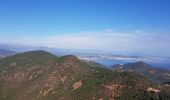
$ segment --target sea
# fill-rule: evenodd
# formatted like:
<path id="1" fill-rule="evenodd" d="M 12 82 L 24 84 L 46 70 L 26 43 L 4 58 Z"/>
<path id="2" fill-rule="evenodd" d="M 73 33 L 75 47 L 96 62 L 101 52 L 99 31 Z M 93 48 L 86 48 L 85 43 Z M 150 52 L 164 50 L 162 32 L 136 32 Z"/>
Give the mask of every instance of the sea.
<path id="1" fill-rule="evenodd" d="M 170 72 L 170 58 L 163 58 L 165 59 L 157 60 L 149 60 L 143 61 L 143 62 L 148 64 L 152 66 L 153 67 L 159 68 L 163 68 L 169 70 Z M 121 64 L 132 63 L 139 62 L 139 60 L 109 60 L 105 59 L 107 60 L 101 59 L 103 60 L 96 60 L 96 62 L 97 62 L 108 67 L 111 67 L 115 65 L 116 64 Z"/>

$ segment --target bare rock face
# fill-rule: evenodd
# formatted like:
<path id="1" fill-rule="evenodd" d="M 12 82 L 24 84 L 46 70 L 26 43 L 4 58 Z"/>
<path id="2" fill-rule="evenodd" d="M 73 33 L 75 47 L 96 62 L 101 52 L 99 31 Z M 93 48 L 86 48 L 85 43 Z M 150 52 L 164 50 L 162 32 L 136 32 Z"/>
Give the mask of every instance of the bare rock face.
<path id="1" fill-rule="evenodd" d="M 147 90 L 148 92 L 152 92 L 159 93 L 161 91 L 159 89 L 151 88 L 153 87 L 148 87 Z"/>
<path id="2" fill-rule="evenodd" d="M 83 85 L 82 81 L 77 81 L 79 82 L 75 82 L 72 87 L 73 87 L 73 90 L 75 90 L 79 88 Z"/>
<path id="3" fill-rule="evenodd" d="M 2 79 L 7 81 L 11 81 L 15 82 L 24 81 L 27 75 L 27 73 L 22 72 L 18 72 L 10 74 L 7 74 L 7 71 L 6 74 L 2 75 Z"/>
<path id="4" fill-rule="evenodd" d="M 67 76 L 63 76 L 65 77 L 61 77 L 60 79 L 63 83 L 64 85 L 65 80 L 66 82 Z"/>
<path id="5" fill-rule="evenodd" d="M 17 63 L 16 65 L 16 62 L 14 62 L 10 64 L 10 67 L 16 67 Z"/>

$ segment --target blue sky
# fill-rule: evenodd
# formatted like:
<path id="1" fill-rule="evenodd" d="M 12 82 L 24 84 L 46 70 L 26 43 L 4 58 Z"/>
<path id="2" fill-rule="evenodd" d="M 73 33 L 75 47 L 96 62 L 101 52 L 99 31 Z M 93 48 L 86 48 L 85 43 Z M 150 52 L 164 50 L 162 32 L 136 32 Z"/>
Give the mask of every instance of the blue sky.
<path id="1" fill-rule="evenodd" d="M 0 43 L 9 43 L 29 45 L 42 46 L 46 46 L 56 48 L 86 50 L 90 49 L 107 53 L 138 54 L 144 55 L 161 56 L 170 56 L 170 44 L 169 46 L 170 40 L 170 0 L 26 0 L 0 0 Z"/>

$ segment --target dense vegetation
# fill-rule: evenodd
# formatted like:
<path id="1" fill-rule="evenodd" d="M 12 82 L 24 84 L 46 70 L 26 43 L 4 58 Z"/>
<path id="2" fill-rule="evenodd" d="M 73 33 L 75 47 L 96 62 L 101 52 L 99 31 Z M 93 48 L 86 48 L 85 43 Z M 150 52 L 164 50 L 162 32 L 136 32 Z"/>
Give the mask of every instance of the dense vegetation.
<path id="1" fill-rule="evenodd" d="M 156 84 L 144 77 L 131 72 L 113 72 L 112 70 L 104 68 L 103 66 L 97 63 L 93 62 L 89 62 L 80 60 L 76 57 L 71 55 L 59 57 L 57 57 L 47 52 L 43 51 L 33 51 L 19 54 L 9 57 L 3 58 L 5 59 L 0 60 L 0 100 L 169 100 L 170 96 L 170 86 L 160 85 Z"/>
<path id="2" fill-rule="evenodd" d="M 112 67 L 113 70 L 116 71 L 122 72 L 124 71 L 129 72 L 133 72 L 137 74 L 139 74 L 146 77 L 154 82 L 159 83 L 161 83 L 170 82 L 170 71 L 160 68 L 155 68 L 143 62 L 138 62 L 134 63 L 130 63 L 122 65 L 119 64 Z"/>

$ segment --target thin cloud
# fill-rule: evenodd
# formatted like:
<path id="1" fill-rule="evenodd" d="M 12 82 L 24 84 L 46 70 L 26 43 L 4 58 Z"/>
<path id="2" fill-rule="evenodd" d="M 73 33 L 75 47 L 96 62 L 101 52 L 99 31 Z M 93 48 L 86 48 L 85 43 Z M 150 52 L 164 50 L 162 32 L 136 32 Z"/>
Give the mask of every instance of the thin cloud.
<path id="1" fill-rule="evenodd" d="M 137 31 L 133 33 L 119 32 L 113 32 L 111 29 L 99 32 L 91 32 L 85 31 L 78 33 L 72 33 L 56 35 L 52 36 L 40 37 L 28 37 L 18 40 L 18 43 L 25 44 L 33 45 L 38 46 L 44 46 L 56 48 L 71 49 L 91 49 L 104 51 L 113 52 L 122 52 L 126 53 L 135 52 L 139 52 L 145 54 L 152 54 L 165 55 L 169 54 L 170 49 L 169 45 L 170 39 L 170 35 L 166 34 L 166 36 L 159 34 L 149 33 L 138 30 Z"/>

